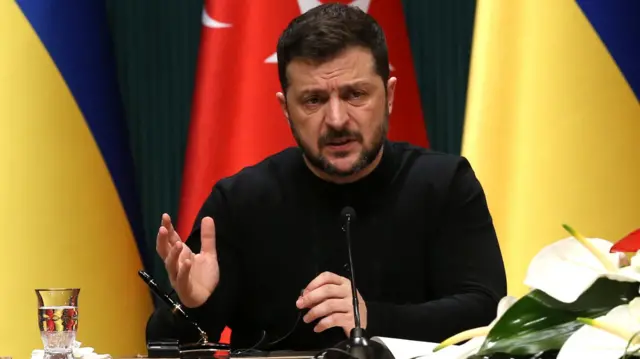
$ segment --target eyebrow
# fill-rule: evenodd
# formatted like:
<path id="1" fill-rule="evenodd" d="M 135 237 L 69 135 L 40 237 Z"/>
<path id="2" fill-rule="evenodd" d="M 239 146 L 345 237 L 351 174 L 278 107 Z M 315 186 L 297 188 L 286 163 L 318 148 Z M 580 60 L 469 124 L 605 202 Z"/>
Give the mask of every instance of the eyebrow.
<path id="1" fill-rule="evenodd" d="M 369 87 L 372 83 L 366 80 L 357 80 L 352 82 L 344 84 L 343 84 L 339 87 L 339 91 L 343 91 L 343 90 L 361 86 Z M 310 87 L 303 89 L 299 94 L 304 95 L 316 93 L 321 93 L 326 92 L 326 88 L 316 87 Z"/>

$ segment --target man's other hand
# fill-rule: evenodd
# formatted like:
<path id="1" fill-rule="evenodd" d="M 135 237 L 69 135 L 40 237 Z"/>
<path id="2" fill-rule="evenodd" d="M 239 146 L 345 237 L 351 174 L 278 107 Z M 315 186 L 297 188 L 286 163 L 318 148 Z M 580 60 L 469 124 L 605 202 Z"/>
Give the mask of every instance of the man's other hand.
<path id="1" fill-rule="evenodd" d="M 320 332 L 333 327 L 341 327 L 348 337 L 355 325 L 352 298 L 351 283 L 349 279 L 342 277 L 330 272 L 324 272 L 310 282 L 296 302 L 296 306 L 300 309 L 309 308 L 309 310 L 303 318 L 304 322 L 309 323 L 319 318 L 322 318 L 314 328 L 314 332 Z M 365 302 L 358 292 L 359 308 L 361 323 L 361 327 L 366 329 L 367 321 L 367 311 Z"/>

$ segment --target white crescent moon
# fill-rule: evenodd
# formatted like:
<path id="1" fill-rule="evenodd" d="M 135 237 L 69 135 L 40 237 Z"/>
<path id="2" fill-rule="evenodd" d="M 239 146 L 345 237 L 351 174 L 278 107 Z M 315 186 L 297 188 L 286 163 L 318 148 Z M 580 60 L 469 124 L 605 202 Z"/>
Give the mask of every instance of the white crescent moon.
<path id="1" fill-rule="evenodd" d="M 227 28 L 232 26 L 231 24 L 220 22 L 214 19 L 209 16 L 206 10 L 206 8 L 203 8 L 202 17 L 202 22 L 203 26 L 211 28 Z"/>

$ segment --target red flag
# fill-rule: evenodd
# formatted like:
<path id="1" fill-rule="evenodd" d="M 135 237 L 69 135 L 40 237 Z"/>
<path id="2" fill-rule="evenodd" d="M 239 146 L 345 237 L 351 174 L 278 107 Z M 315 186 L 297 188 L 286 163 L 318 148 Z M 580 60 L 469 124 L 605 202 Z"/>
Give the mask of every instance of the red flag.
<path id="1" fill-rule="evenodd" d="M 178 229 L 182 239 L 187 237 L 199 210 L 215 182 L 290 146 L 296 145 L 275 95 L 280 89 L 275 51 L 279 36 L 290 21 L 304 12 L 325 2 L 316 0 L 206 0 L 202 20 L 203 24 L 195 92 L 182 185 Z M 389 138 L 427 147 L 428 143 L 403 13 L 401 0 L 354 0 L 338 2 L 357 6 L 371 14 L 380 23 L 387 37 L 391 75 L 398 78 L 393 110 L 390 119 Z M 227 341 L 229 332 L 225 331 L 222 340 Z"/>

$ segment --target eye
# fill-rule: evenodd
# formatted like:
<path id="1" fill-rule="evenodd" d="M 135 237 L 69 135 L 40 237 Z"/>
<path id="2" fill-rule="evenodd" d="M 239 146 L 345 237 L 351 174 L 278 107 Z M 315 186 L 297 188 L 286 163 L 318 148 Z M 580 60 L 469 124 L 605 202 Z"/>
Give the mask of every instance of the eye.
<path id="1" fill-rule="evenodd" d="M 365 95 L 365 93 L 363 91 L 355 90 L 350 93 L 350 98 L 354 100 L 358 100 L 364 97 Z"/>
<path id="2" fill-rule="evenodd" d="M 308 105 L 315 105 L 320 103 L 320 99 L 317 97 L 310 97 L 305 99 L 304 103 Z"/>

